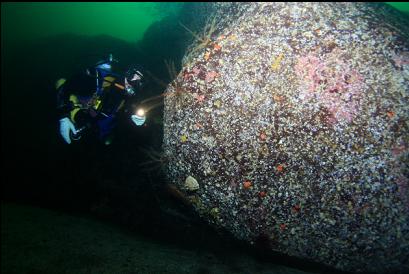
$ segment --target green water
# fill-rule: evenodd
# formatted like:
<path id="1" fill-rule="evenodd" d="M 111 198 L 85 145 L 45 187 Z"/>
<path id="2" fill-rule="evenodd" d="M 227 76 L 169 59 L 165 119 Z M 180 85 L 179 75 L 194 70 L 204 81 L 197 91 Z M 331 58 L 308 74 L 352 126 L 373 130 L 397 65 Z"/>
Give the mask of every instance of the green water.
<path id="1" fill-rule="evenodd" d="M 389 4 L 394 7 L 401 11 L 405 12 L 409 12 L 409 2 L 384 2 L 388 4 Z"/>
<path id="2" fill-rule="evenodd" d="M 104 34 L 119 38 L 129 42 L 135 42 L 141 39 L 146 29 L 153 23 L 159 20 L 170 13 L 176 13 L 180 8 L 182 3 L 173 2 L 169 3 L 133 2 L 67 2 L 59 3 L 55 2 L 23 3 L 9 3 L 1 3 L 1 31 L 2 42 L 12 43 L 24 39 L 40 38 L 46 36 L 64 33 L 72 33 L 91 36 Z M 385 2 L 404 12 L 409 12 L 409 2 Z"/>
<path id="3" fill-rule="evenodd" d="M 130 42 L 134 42 L 141 39 L 146 29 L 154 22 L 171 13 L 177 12 L 181 5 L 180 3 L 171 3 L 117 2 L 113 3 L 73 2 L 54 3 L 50 2 L 38 3 L 1 3 L 1 26 L 2 40 L 11 43 L 24 39 L 40 38 L 46 36 L 64 33 L 74 33 L 80 35 L 89 35 L 89 36 L 106 34 Z"/>

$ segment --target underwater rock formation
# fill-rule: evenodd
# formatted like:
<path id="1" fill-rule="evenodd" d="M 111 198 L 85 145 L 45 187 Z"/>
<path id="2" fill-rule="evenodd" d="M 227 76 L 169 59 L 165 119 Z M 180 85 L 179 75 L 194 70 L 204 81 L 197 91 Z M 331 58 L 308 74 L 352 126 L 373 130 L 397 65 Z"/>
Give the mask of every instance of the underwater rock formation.
<path id="1" fill-rule="evenodd" d="M 261 239 L 269 244 L 272 250 L 318 262 L 348 271 L 403 272 L 408 270 L 409 248 L 409 173 L 408 163 L 409 21 L 397 11 L 380 3 L 268 3 L 217 3 L 204 33 L 196 33 L 197 38 L 184 59 L 182 71 L 168 88 L 165 98 L 164 125 L 164 155 L 168 162 L 166 168 L 169 181 L 186 194 L 192 205 L 204 218 L 217 227 L 226 229 L 237 237 L 253 244 Z M 194 177 L 200 186 L 195 192 L 187 191 L 184 185 L 188 176 Z"/>

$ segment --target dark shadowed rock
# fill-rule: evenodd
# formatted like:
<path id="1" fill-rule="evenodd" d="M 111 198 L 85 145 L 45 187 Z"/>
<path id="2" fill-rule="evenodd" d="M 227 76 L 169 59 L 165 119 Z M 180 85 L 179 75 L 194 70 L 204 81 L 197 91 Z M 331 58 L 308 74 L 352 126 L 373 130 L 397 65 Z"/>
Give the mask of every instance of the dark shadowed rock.
<path id="1" fill-rule="evenodd" d="M 399 12 L 383 4 L 353 3 L 216 3 L 206 29 L 184 57 L 184 67 L 178 77 L 168 88 L 168 95 L 165 99 L 164 128 L 164 153 L 168 160 L 167 171 L 169 180 L 189 198 L 193 207 L 212 224 L 230 231 L 238 238 L 253 243 L 262 241 L 273 250 L 322 263 L 347 271 L 408 272 L 409 240 L 408 118 L 409 56 L 408 48 L 409 20 Z M 183 185 L 190 175 L 196 182 L 195 191 L 190 191 Z"/>

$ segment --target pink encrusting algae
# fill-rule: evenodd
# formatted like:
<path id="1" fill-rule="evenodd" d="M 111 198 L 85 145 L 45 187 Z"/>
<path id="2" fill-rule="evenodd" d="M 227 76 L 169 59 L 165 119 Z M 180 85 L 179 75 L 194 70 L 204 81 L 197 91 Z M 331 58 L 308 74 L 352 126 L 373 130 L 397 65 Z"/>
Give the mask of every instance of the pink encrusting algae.
<path id="1" fill-rule="evenodd" d="M 295 71 L 298 77 L 302 80 L 302 84 L 306 88 L 301 88 L 300 97 L 303 101 L 308 101 L 314 98 L 332 114 L 333 118 L 328 121 L 332 123 L 343 121 L 351 122 L 354 117 L 358 113 L 360 96 L 363 85 L 362 76 L 345 61 L 342 56 L 344 54 L 339 50 L 335 50 L 328 55 L 321 58 L 311 53 L 305 56 L 300 57 L 295 67 Z"/>

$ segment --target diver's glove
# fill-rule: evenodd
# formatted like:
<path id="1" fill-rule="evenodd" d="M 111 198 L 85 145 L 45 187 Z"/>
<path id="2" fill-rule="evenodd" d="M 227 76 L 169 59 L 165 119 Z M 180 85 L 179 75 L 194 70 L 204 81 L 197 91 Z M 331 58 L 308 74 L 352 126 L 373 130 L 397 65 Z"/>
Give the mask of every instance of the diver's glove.
<path id="1" fill-rule="evenodd" d="M 144 124 L 146 119 L 146 117 L 144 116 L 139 116 L 135 114 L 131 116 L 132 121 L 138 126 L 140 126 Z"/>
<path id="2" fill-rule="evenodd" d="M 72 131 L 74 135 L 77 134 L 77 130 L 76 130 L 74 125 L 67 116 L 64 118 L 60 119 L 60 133 L 64 140 L 69 144 L 71 143 L 70 135 L 70 131 Z"/>

